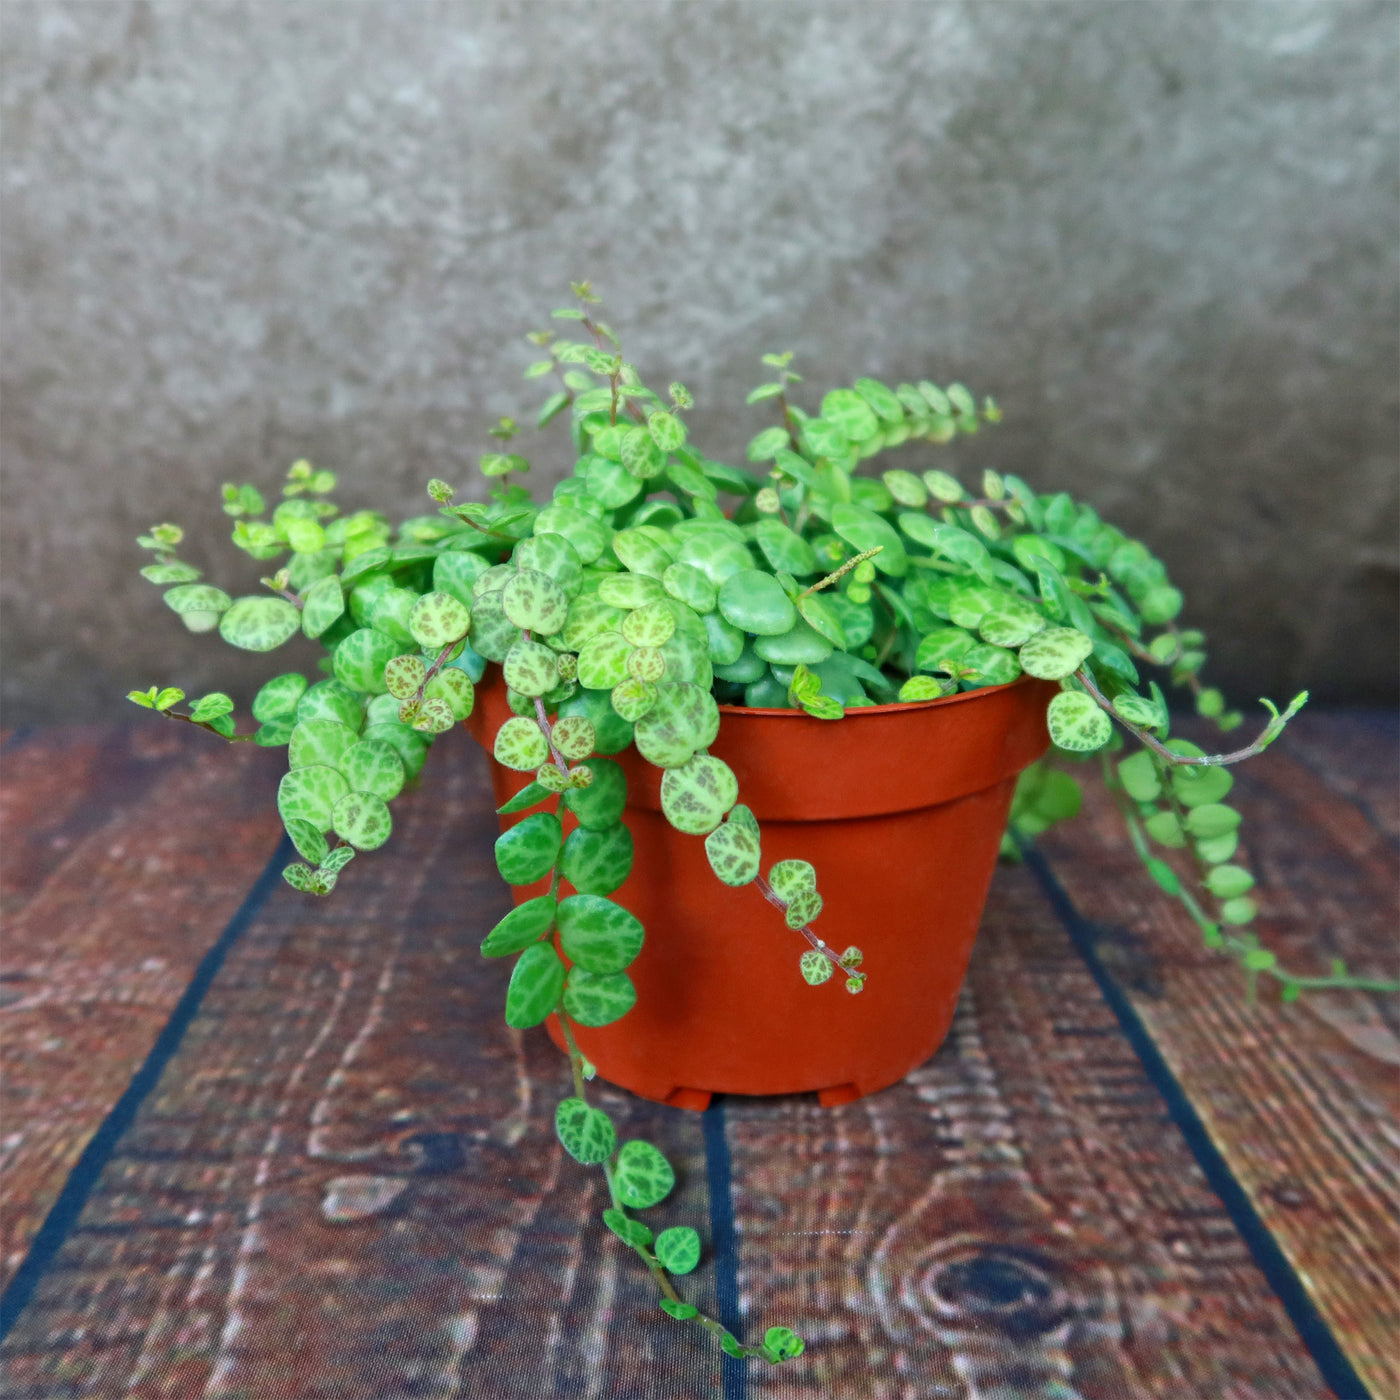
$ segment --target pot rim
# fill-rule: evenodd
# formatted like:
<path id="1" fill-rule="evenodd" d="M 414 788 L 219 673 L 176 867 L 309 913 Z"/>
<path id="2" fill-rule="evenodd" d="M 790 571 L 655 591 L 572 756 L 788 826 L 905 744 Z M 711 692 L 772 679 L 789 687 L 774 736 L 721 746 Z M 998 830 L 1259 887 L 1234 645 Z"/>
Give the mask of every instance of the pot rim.
<path id="1" fill-rule="evenodd" d="M 942 707 L 973 700 L 1037 681 L 1035 677 L 1025 674 L 1012 681 L 924 701 L 896 702 L 882 705 L 860 706 L 846 710 L 844 718 L 848 719 Z M 720 715 L 741 715 L 808 720 L 812 717 L 802 710 L 788 707 L 772 708 L 718 704 Z"/>

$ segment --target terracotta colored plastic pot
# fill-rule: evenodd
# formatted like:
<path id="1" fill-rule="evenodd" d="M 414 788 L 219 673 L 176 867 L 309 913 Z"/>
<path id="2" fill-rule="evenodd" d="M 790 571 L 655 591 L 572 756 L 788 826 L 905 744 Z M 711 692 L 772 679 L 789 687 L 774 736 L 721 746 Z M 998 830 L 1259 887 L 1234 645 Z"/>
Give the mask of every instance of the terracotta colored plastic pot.
<path id="1" fill-rule="evenodd" d="M 755 1095 L 816 1091 L 824 1106 L 844 1103 L 896 1082 L 935 1052 L 947 1033 L 972 948 L 1018 774 L 1049 746 L 1044 712 L 1057 686 L 1027 679 L 926 703 L 858 708 L 834 723 L 793 711 L 722 707 L 721 731 L 710 752 L 730 765 L 762 829 L 764 872 L 776 860 L 796 856 L 814 863 L 825 907 L 814 929 L 837 953 L 854 943 L 864 952 L 865 990 L 849 995 L 839 974 L 820 987 L 808 986 L 797 967 L 807 943 L 753 887 L 730 888 L 714 878 L 701 838 L 674 831 L 660 812 L 660 773 L 631 750 L 615 755 L 629 779 L 626 820 L 636 843 L 632 874 L 611 897 L 633 912 L 646 928 L 645 946 L 628 971 L 639 992 L 635 1008 L 611 1026 L 577 1029 L 578 1044 L 603 1079 L 654 1100 L 702 1110 L 716 1092 Z M 487 750 L 510 713 L 499 675 L 481 688 L 468 728 Z M 492 763 L 498 806 L 531 779 Z M 518 902 L 548 889 L 543 883 L 514 891 Z M 549 1031 L 562 1046 L 559 1028 L 551 1017 Z"/>

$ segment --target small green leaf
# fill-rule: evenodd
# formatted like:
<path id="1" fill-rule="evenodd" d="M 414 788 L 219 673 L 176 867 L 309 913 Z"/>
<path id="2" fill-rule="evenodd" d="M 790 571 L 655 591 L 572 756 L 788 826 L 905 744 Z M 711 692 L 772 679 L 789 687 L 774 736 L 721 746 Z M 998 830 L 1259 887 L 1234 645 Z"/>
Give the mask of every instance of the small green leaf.
<path id="1" fill-rule="evenodd" d="M 581 967 L 576 967 L 569 972 L 563 995 L 565 1012 L 577 1023 L 589 1027 L 598 1027 L 611 1024 L 628 1014 L 637 999 L 635 987 L 625 972 L 596 973 Z"/>
<path id="2" fill-rule="evenodd" d="M 1161 786 L 1156 767 L 1148 751 L 1141 750 L 1118 762 L 1117 772 L 1125 790 L 1132 799 L 1139 802 L 1153 802 L 1161 795 Z"/>
<path id="3" fill-rule="evenodd" d="M 626 806 L 627 791 L 625 775 L 620 765 L 611 759 L 594 757 L 588 764 L 593 773 L 593 781 L 587 788 L 571 790 L 564 795 L 563 806 L 577 817 L 580 826 L 597 831 L 605 830 L 621 819 Z"/>
<path id="4" fill-rule="evenodd" d="M 562 1144 L 574 1159 L 586 1165 L 603 1163 L 612 1153 L 616 1144 L 615 1126 L 605 1112 L 589 1105 L 582 1098 L 570 1097 L 559 1103 L 555 1116 L 556 1132 Z"/>
<path id="5" fill-rule="evenodd" d="M 157 688 L 153 686 L 146 692 L 134 690 L 128 692 L 127 699 L 143 708 L 154 709 L 157 695 Z"/>
<path id="6" fill-rule="evenodd" d="M 549 745 L 536 719 L 516 716 L 503 723 L 494 740 L 493 756 L 502 766 L 518 771 L 534 771 L 549 759 Z"/>
<path id="7" fill-rule="evenodd" d="M 1052 741 L 1060 748 L 1075 752 L 1090 752 L 1100 748 L 1112 738 L 1112 724 L 1107 716 L 1090 695 L 1075 691 L 1063 691 L 1052 699 L 1047 711 L 1047 722 Z M 1025 648 L 1021 648 L 1024 659 Z"/>
<path id="8" fill-rule="evenodd" d="M 683 446 L 686 440 L 686 430 L 683 422 L 673 415 L 662 411 L 655 411 L 648 416 L 647 428 L 658 449 L 665 454 L 677 451 Z"/>
<path id="9" fill-rule="evenodd" d="M 554 924 L 557 902 L 552 896 L 544 895 L 526 901 L 515 908 L 497 923 L 482 942 L 480 950 L 484 956 L 495 957 L 518 952 L 536 942 Z"/>
<path id="10" fill-rule="evenodd" d="M 706 854 L 713 871 L 723 883 L 735 887 L 750 883 L 758 874 L 760 867 L 760 838 L 757 824 L 747 806 L 734 806 L 726 820 L 706 838 Z"/>
<path id="11" fill-rule="evenodd" d="M 804 981 L 813 986 L 821 985 L 831 978 L 834 971 L 832 961 L 826 955 L 814 949 L 809 949 L 801 955 L 800 968 Z"/>
<path id="12" fill-rule="evenodd" d="M 549 943 L 534 943 L 521 954 L 513 970 L 506 996 L 505 1019 L 511 1028 L 522 1029 L 539 1024 L 553 1011 L 559 1000 L 565 982 L 565 966 Z"/>
<path id="13" fill-rule="evenodd" d="M 556 862 L 562 842 L 562 831 L 557 817 L 549 813 L 537 813 L 523 819 L 497 839 L 494 850 L 498 871 L 508 884 L 529 885 L 547 875 Z"/>
<path id="14" fill-rule="evenodd" d="M 349 792 L 347 781 L 335 768 L 324 765 L 315 765 L 288 772 L 281 780 L 278 791 L 278 809 L 284 824 L 294 819 L 302 819 L 324 832 L 333 826 L 333 810 L 337 802 Z"/>
<path id="15" fill-rule="evenodd" d="M 725 1332 L 720 1340 L 721 1349 L 728 1355 L 737 1359 L 742 1360 L 746 1358 L 747 1352 L 741 1343 L 729 1333 Z"/>
<path id="16" fill-rule="evenodd" d="M 1243 896 L 1225 901 L 1220 908 L 1220 916 L 1223 922 L 1233 925 L 1242 925 L 1250 923 L 1257 915 L 1257 904 L 1250 896 Z"/>
<path id="17" fill-rule="evenodd" d="M 1186 844 L 1186 838 L 1174 813 L 1166 810 L 1156 812 L 1145 820 L 1144 825 L 1149 835 L 1159 844 L 1173 849 L 1183 848 Z"/>
<path id="18" fill-rule="evenodd" d="M 166 687 L 159 691 L 153 702 L 153 708 L 162 712 L 170 710 L 173 706 L 185 699 L 186 693 L 177 687 Z"/>
<path id="19" fill-rule="evenodd" d="M 1150 876 L 1167 894 L 1174 896 L 1180 893 L 1181 887 L 1179 879 L 1173 869 L 1165 862 L 1156 857 L 1146 860 L 1146 867 Z"/>
<path id="20" fill-rule="evenodd" d="M 234 702 L 228 695 L 220 692 L 214 692 L 201 697 L 192 707 L 191 718 L 197 722 L 211 722 L 232 712 L 234 708 Z"/>
<path id="21" fill-rule="evenodd" d="M 579 894 L 565 899 L 558 905 L 557 916 L 561 946 L 566 956 L 574 963 L 592 972 L 605 974 L 623 971 L 636 957 L 644 943 L 644 930 L 640 921 L 626 909 L 607 898 L 590 894 Z"/>
<path id="22" fill-rule="evenodd" d="M 635 1139 L 624 1144 L 618 1154 L 614 1171 L 614 1183 L 618 1198 L 625 1206 L 642 1209 L 656 1205 L 670 1193 L 675 1183 L 674 1171 L 662 1153 L 649 1143 Z"/>
<path id="23" fill-rule="evenodd" d="M 698 1234 L 692 1227 L 678 1226 L 666 1229 L 657 1236 L 654 1251 L 659 1261 L 668 1272 L 678 1276 L 683 1276 L 693 1271 L 699 1262 L 701 1254 L 701 1242 Z"/>
<path id="24" fill-rule="evenodd" d="M 630 831 L 622 822 L 601 831 L 591 831 L 580 826 L 571 832 L 564 842 L 559 861 L 560 873 L 565 880 L 581 893 L 606 896 L 621 886 L 631 872 L 633 860 L 633 839 Z"/>
<path id="25" fill-rule="evenodd" d="M 775 863 L 770 869 L 768 879 L 776 895 L 785 902 L 790 902 L 798 894 L 816 891 L 816 873 L 814 868 L 807 860 L 787 859 Z"/>
<path id="26" fill-rule="evenodd" d="M 1185 822 L 1187 829 L 1194 838 L 1208 840 L 1222 836 L 1236 829 L 1241 821 L 1240 813 L 1234 809 L 1220 803 L 1208 803 L 1192 808 L 1186 815 Z"/>
<path id="27" fill-rule="evenodd" d="M 660 794 L 663 812 L 673 828 L 690 834 L 708 834 L 717 827 L 738 798 L 738 782 L 732 770 L 722 760 L 703 754 L 697 754 L 684 764 L 667 769 L 663 775 Z"/>
<path id="28" fill-rule="evenodd" d="M 1252 971 L 1262 971 L 1274 967 L 1277 961 L 1276 955 L 1268 950 L 1260 948 L 1247 950 L 1243 959 L 1243 966 Z"/>
<path id="29" fill-rule="evenodd" d="M 383 845 L 391 833 L 392 819 L 386 804 L 382 799 L 370 793 L 351 791 L 334 803 L 332 814 L 332 824 L 336 834 L 359 850 L 371 850 Z"/>
<path id="30" fill-rule="evenodd" d="M 498 814 L 511 814 L 529 809 L 552 795 L 550 791 L 537 782 L 532 782 L 496 810 Z"/>
<path id="31" fill-rule="evenodd" d="M 1205 883 L 1210 892 L 1218 898 L 1228 900 L 1245 894 L 1254 887 L 1255 880 L 1248 870 L 1236 864 L 1221 864 L 1212 868 L 1205 877 Z"/>
<path id="32" fill-rule="evenodd" d="M 814 922 L 821 912 L 823 905 L 822 897 L 815 890 L 796 892 L 788 902 L 785 912 L 785 919 L 788 927 L 796 931 Z"/>
<path id="33" fill-rule="evenodd" d="M 669 1315 L 675 1319 L 683 1321 L 691 1319 L 697 1316 L 699 1311 L 695 1305 L 685 1302 L 662 1297 L 659 1301 L 659 1306 Z"/>
<path id="34" fill-rule="evenodd" d="M 281 645 L 301 629 L 300 612 L 289 602 L 278 597 L 257 596 L 238 599 L 222 613 L 219 623 L 220 634 L 226 642 L 241 649 L 259 652 L 269 651 Z"/>
<path id="35" fill-rule="evenodd" d="M 763 1345 L 765 1359 L 775 1364 L 799 1356 L 805 1349 L 805 1342 L 798 1334 L 786 1327 L 776 1326 L 768 1329 L 765 1335 Z"/>
<path id="36" fill-rule="evenodd" d="M 1090 638 L 1075 628 L 1053 627 L 1044 630 L 1033 636 L 1021 646 L 1018 654 L 1021 666 L 1028 674 L 1042 679 L 1055 680 L 1070 676 L 1093 653 L 1094 645 Z M 1103 716 L 1104 724 L 1108 724 L 1107 716 Z"/>
<path id="37" fill-rule="evenodd" d="M 308 861 L 319 866 L 327 858 L 328 846 L 322 831 L 314 824 L 303 819 L 293 818 L 285 823 L 286 830 L 300 854 Z"/>
<path id="38" fill-rule="evenodd" d="M 611 1208 L 602 1212 L 602 1217 L 607 1227 L 625 1243 L 634 1248 L 645 1248 L 653 1242 L 653 1232 L 643 1223 L 629 1217 L 620 1209 Z"/>
<path id="39" fill-rule="evenodd" d="M 521 637 L 511 646 L 502 664 L 503 675 L 509 688 L 531 697 L 542 696 L 555 689 L 560 683 L 557 654 L 545 644 Z"/>
<path id="40" fill-rule="evenodd" d="M 308 684 L 304 676 L 292 671 L 273 678 L 264 684 L 254 697 L 251 709 L 253 717 L 261 723 L 296 714 L 299 702 L 306 691 Z"/>

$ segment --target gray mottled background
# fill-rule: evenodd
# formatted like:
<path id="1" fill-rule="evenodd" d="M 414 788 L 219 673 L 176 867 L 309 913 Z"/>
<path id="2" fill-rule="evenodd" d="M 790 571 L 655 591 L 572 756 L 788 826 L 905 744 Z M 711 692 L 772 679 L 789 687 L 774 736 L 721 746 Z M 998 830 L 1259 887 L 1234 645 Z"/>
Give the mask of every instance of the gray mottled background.
<path id="1" fill-rule="evenodd" d="M 173 518 L 205 537 L 189 554 L 234 594 L 256 590 L 256 568 L 228 544 L 216 492 L 224 479 L 274 483 L 298 455 L 341 471 L 345 503 L 419 514 L 429 474 L 465 481 L 497 414 L 530 409 L 522 332 L 542 322 L 572 276 L 593 278 L 631 355 L 654 381 L 680 376 L 698 397 L 693 430 L 713 456 L 735 460 L 766 415 L 742 404 L 764 350 L 793 347 L 814 393 L 859 374 L 963 380 L 1006 406 L 1006 424 L 943 455 L 957 469 L 996 465 L 1085 496 L 1163 556 L 1213 640 L 1214 676 L 1244 701 L 1309 685 L 1323 698 L 1388 702 L 1396 696 L 1398 86 L 1400 11 L 1394 0 L 939 0 L 438 2 L 430 0 L 6 0 L 3 12 L 3 559 L 6 722 L 120 715 L 126 689 L 157 681 L 248 696 L 259 677 L 309 656 L 252 658 L 186 632 L 137 573 L 136 533 Z M 567 467 L 562 440 L 526 447 L 541 478 Z"/>

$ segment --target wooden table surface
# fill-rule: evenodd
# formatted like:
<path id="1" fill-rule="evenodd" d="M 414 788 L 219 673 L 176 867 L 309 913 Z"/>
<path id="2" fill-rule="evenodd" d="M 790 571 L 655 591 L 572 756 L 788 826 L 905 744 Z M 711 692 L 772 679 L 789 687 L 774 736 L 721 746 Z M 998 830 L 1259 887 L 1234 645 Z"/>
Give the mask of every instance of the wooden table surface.
<path id="1" fill-rule="evenodd" d="M 601 1225 L 602 1178 L 563 1155 L 551 1123 L 570 1074 L 542 1031 L 510 1032 L 500 1016 L 508 967 L 479 958 L 478 942 L 509 902 L 490 862 L 494 823 L 485 758 L 462 734 L 438 742 L 419 790 L 397 803 L 394 843 L 352 864 L 332 899 L 315 902 L 284 887 L 274 795 L 284 756 L 150 720 L 142 726 L 20 730 L 0 750 L 4 1209 L 0 1241 L 6 1396 L 245 1400 L 546 1400 L 547 1396 L 895 1400 L 1400 1397 L 1400 1026 L 1396 999 L 1337 993 L 1249 1007 L 1239 978 L 1147 882 L 1101 797 L 1020 865 L 999 868 L 952 1035 L 936 1057 L 896 1087 L 832 1111 L 805 1097 L 718 1100 L 703 1116 L 601 1090 L 622 1134 L 649 1136 L 676 1162 L 679 1188 L 657 1215 L 700 1229 L 707 1253 L 682 1288 L 750 1340 L 775 1322 L 798 1326 L 809 1347 L 784 1367 L 736 1363 L 657 1309 L 651 1279 Z M 1400 747 L 1391 715 L 1304 714 L 1235 788 L 1266 910 L 1260 931 L 1303 968 L 1343 955 L 1356 971 L 1395 976 Z"/>

